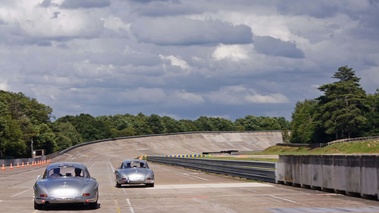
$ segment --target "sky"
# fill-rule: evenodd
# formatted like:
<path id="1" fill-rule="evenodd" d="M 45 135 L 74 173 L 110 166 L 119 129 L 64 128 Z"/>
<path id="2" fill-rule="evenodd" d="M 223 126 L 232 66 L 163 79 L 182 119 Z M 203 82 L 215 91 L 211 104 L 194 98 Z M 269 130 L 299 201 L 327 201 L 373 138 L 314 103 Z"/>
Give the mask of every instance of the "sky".
<path id="1" fill-rule="evenodd" d="M 297 102 L 316 98 L 323 95 L 318 89 L 321 85 L 338 81 L 332 78 L 340 66 L 347 66 L 353 69 L 366 93 L 374 94 L 379 87 L 379 1 L 373 0 L 168 0 L 0 0 L 0 90 L 23 94 L 53 108 L 52 117 L 57 118 L 69 115 L 89 114 L 93 116 L 124 114 L 138 114 L 166 116 L 176 119 L 186 119 L 195 120 L 201 116 L 226 118 L 233 121 L 246 116 L 284 117 L 290 121 Z"/>

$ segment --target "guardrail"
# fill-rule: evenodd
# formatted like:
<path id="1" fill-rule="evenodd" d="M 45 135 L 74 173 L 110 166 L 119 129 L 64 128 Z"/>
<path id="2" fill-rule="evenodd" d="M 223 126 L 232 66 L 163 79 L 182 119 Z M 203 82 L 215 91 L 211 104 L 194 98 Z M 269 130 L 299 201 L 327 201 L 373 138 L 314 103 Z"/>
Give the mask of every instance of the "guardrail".
<path id="1" fill-rule="evenodd" d="M 236 160 L 218 160 L 210 159 L 188 158 L 168 157 L 150 156 L 146 156 L 148 161 L 183 167 L 213 173 L 226 175 L 243 178 L 260 181 L 274 183 L 276 182 L 276 164 L 271 162 L 248 161 Z"/>
<path id="2" fill-rule="evenodd" d="M 370 140 L 378 140 L 379 138 L 379 136 L 371 136 L 369 137 L 364 137 L 352 138 L 340 139 L 332 141 L 325 143 L 305 143 L 301 144 L 295 143 L 278 143 L 275 145 L 279 146 L 296 147 L 310 147 L 312 148 L 325 147 L 333 144 L 351 142 L 364 142 Z"/>
<path id="3" fill-rule="evenodd" d="M 372 136 L 370 137 L 365 137 L 353 138 L 341 139 L 333 141 L 327 143 L 327 145 L 330 145 L 338 143 L 353 142 L 358 142 L 370 140 L 374 140 L 379 139 L 379 136 Z"/>

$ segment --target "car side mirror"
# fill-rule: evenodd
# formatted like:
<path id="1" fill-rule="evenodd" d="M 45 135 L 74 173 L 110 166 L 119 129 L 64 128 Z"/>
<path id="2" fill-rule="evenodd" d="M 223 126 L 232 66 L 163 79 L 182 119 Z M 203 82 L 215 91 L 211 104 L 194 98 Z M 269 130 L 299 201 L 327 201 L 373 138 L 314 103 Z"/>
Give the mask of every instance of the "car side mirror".
<path id="1" fill-rule="evenodd" d="M 37 181 L 43 178 L 42 177 L 41 175 L 40 175 L 38 175 L 36 179 Z"/>

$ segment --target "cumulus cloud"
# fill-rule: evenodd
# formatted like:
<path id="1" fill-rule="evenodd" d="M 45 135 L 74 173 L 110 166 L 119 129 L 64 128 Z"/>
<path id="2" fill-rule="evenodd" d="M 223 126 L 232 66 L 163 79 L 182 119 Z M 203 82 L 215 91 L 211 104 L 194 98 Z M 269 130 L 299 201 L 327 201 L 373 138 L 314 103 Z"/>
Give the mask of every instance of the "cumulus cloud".
<path id="1" fill-rule="evenodd" d="M 4 91 L 8 89 L 8 87 L 6 83 L 4 82 L 0 82 L 0 90 L 4 90 Z"/>
<path id="2" fill-rule="evenodd" d="M 265 104 L 274 104 L 287 103 L 289 102 L 288 98 L 283 95 L 279 93 L 263 95 L 258 93 L 253 89 L 248 88 L 245 86 L 228 86 L 222 88 L 219 90 L 211 93 L 208 97 L 212 102 L 225 104 L 232 105 L 241 105 L 250 103 Z"/>
<path id="3" fill-rule="evenodd" d="M 136 37 L 139 41 L 161 45 L 206 45 L 210 44 L 212 45 L 221 43 L 226 44 L 244 44 L 252 42 L 252 33 L 250 27 L 243 25 L 233 26 L 227 23 L 216 21 L 200 21 L 182 18 L 148 18 L 144 19 L 139 19 L 131 24 L 131 29 Z"/>
<path id="4" fill-rule="evenodd" d="M 304 58 L 304 54 L 301 50 L 297 48 L 295 44 L 290 42 L 285 42 L 275 38 L 268 36 L 259 36 L 255 38 L 254 45 L 255 49 L 259 52 L 266 55 L 277 56 L 287 57 L 292 58 Z"/>
<path id="5" fill-rule="evenodd" d="M 117 31 L 123 30 L 126 31 L 130 31 L 130 23 L 125 23 L 118 17 L 113 16 L 109 16 L 109 17 L 100 19 L 104 22 L 104 27 L 112 30 Z"/>
<path id="6" fill-rule="evenodd" d="M 59 7 L 63 9 L 77 9 L 84 8 L 82 9 L 89 8 L 100 8 L 109 6 L 111 2 L 108 0 L 79 0 L 81 1 L 73 0 L 44 0 L 41 4 L 40 2 L 40 6 L 45 7 L 49 7 L 54 6 Z"/>
<path id="7" fill-rule="evenodd" d="M 331 0 L 313 1 L 291 0 L 286 1 L 266 0 L 214 1 L 138 0 L 2 0 L 0 10 L 0 89 L 23 93 L 53 108 L 53 115 L 57 117 L 82 113 L 97 115 L 121 113 L 152 113 L 192 119 L 202 116 L 219 116 L 234 119 L 248 115 L 281 116 L 289 118 L 297 101 L 315 98 L 321 94 L 317 86 L 331 82 L 333 73 L 341 66 L 347 65 L 355 70 L 364 89 L 369 93 L 375 92 L 378 87 L 379 59 L 377 50 L 379 30 L 377 22 L 379 3 L 371 0 Z"/>
<path id="8" fill-rule="evenodd" d="M 236 45 L 219 45 L 213 53 L 212 56 L 215 60 L 219 60 L 228 59 L 232 61 L 238 62 L 238 61 L 247 59 L 248 57 L 247 49 L 246 51 L 243 47 Z"/>
<path id="9" fill-rule="evenodd" d="M 244 98 L 249 102 L 254 103 L 258 103 L 262 104 L 265 103 L 274 104 L 287 103 L 289 102 L 288 98 L 283 95 L 279 93 L 276 93 L 274 94 L 263 95 L 259 94 L 255 94 L 247 96 Z"/>
<path id="10" fill-rule="evenodd" d="M 101 26 L 100 19 L 94 19 L 79 11 L 56 11 L 39 7 L 37 7 L 32 1 L 28 2 L 24 0 L 18 5 L 14 7 L 4 8 L 0 9 L 0 20 L 13 28 L 11 31 L 7 30 L 7 33 L 11 33 L 13 39 L 22 39 L 26 40 L 42 38 L 59 39 L 66 37 L 86 37 L 91 36 L 97 32 Z"/>
<path id="11" fill-rule="evenodd" d="M 182 102 L 194 104 L 201 104 L 205 102 L 204 98 L 200 95 L 198 95 L 194 93 L 190 93 L 182 90 L 183 91 L 175 91 L 173 94 L 174 99 L 173 99 L 172 103 L 175 104 L 177 104 L 178 99 L 179 100 Z"/>
<path id="12" fill-rule="evenodd" d="M 187 62 L 178 57 L 172 55 L 168 56 L 166 56 L 160 55 L 160 57 L 164 62 L 168 62 L 171 66 L 175 66 L 179 67 L 184 70 L 189 69 L 190 67 Z"/>

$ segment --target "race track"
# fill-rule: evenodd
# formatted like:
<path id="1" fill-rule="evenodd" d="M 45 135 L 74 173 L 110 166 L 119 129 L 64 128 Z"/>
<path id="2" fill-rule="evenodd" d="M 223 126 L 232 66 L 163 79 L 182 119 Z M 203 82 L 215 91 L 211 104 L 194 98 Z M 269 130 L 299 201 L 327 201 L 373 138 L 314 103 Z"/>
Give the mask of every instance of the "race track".
<path id="1" fill-rule="evenodd" d="M 52 160 L 56 162 L 61 161 L 75 161 L 85 163 L 88 167 L 91 175 L 97 179 L 100 184 L 100 196 L 98 209 L 90 210 L 86 207 L 76 205 L 55 207 L 38 211 L 33 209 L 32 188 L 37 176 L 42 173 L 46 165 L 28 166 L 10 169 L 8 167 L 0 172 L 0 211 L 5 213 L 10 212 L 20 213 L 29 212 L 86 212 L 117 213 L 176 212 L 184 213 L 203 212 L 225 213 L 242 212 L 288 213 L 305 212 L 379 212 L 379 205 L 377 200 L 368 200 L 331 193 L 288 186 L 252 182 L 203 173 L 197 171 L 151 163 L 150 166 L 155 172 L 156 183 L 154 188 L 140 187 L 141 186 L 115 188 L 113 171 L 124 159 L 146 154 L 143 150 L 156 153 L 162 150 L 184 152 L 185 150 L 176 145 L 169 149 L 165 149 L 164 144 L 160 142 L 154 145 L 154 149 L 150 149 L 146 144 L 139 146 L 134 143 L 127 143 L 123 141 L 109 141 L 76 148 Z"/>

